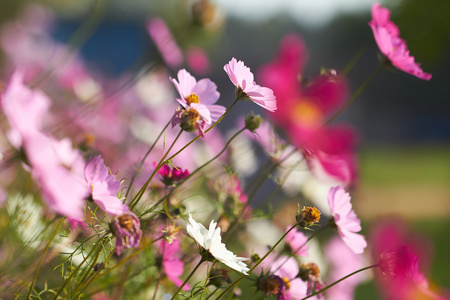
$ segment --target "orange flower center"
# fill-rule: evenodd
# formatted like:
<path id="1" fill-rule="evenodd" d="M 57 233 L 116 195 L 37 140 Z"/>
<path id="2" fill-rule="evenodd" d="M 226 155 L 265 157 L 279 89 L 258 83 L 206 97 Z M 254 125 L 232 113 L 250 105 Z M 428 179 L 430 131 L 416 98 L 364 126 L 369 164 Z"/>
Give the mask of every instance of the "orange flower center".
<path id="1" fill-rule="evenodd" d="M 301 125 L 311 127 L 320 126 L 323 118 L 323 115 L 320 109 L 311 101 L 306 101 L 303 99 L 299 103 L 294 106 L 293 111 L 293 116 L 296 121 Z"/>
<path id="2" fill-rule="evenodd" d="M 186 97 L 186 101 L 188 104 L 195 103 L 200 103 L 200 100 L 198 95 L 194 93 L 191 93 L 190 95 Z"/>

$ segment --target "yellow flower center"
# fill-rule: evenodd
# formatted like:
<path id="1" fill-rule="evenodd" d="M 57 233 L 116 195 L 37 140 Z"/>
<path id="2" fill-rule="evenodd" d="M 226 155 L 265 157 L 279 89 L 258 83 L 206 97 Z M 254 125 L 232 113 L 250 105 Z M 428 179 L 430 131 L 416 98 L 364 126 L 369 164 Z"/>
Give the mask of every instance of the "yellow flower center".
<path id="1" fill-rule="evenodd" d="M 191 93 L 190 95 L 185 98 L 187 99 L 185 99 L 188 104 L 195 103 L 200 103 L 200 100 L 198 95 L 194 93 Z"/>
<path id="2" fill-rule="evenodd" d="M 287 289 L 290 289 L 290 282 L 288 278 L 284 277 L 282 277 L 282 281 L 283 280 L 285 284 Z"/>
<path id="3" fill-rule="evenodd" d="M 133 227 L 133 218 L 130 216 L 126 214 L 124 214 L 118 217 L 118 218 L 120 226 L 126 230 L 130 232 Z"/>
<path id="4" fill-rule="evenodd" d="M 322 123 L 323 115 L 320 109 L 311 101 L 306 101 L 303 99 L 293 108 L 293 115 L 297 122 L 304 126 L 316 126 Z"/>

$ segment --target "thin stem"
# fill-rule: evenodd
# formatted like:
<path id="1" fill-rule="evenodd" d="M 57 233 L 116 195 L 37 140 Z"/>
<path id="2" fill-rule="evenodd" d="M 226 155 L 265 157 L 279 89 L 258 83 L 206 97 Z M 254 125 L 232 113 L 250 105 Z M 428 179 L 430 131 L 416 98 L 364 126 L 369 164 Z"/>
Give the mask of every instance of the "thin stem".
<path id="1" fill-rule="evenodd" d="M 85 44 L 94 33 L 100 24 L 106 11 L 106 5 L 104 0 L 96 0 L 92 5 L 89 16 L 85 19 L 77 29 L 70 37 L 66 44 L 69 51 L 61 54 L 60 58 L 55 59 L 56 63 L 46 71 L 42 73 L 36 78 L 35 77 L 30 85 L 33 89 L 39 85 L 52 75 L 56 68 L 60 60 L 62 61 L 66 60 L 67 61 L 73 53 L 75 49 L 80 48 Z"/>
<path id="2" fill-rule="evenodd" d="M 333 121 L 344 111 L 345 111 L 348 106 L 358 97 L 365 88 L 375 77 L 383 68 L 383 64 L 380 64 L 374 71 L 366 80 L 354 93 L 340 109 L 325 123 L 323 127 L 330 124 Z"/>
<path id="3" fill-rule="evenodd" d="M 190 279 L 199 267 L 203 262 L 204 262 L 203 257 L 195 267 L 184 281 L 182 284 L 175 293 L 171 299 L 172 300 L 176 299 L 175 298 L 186 284 Z"/>
<path id="4" fill-rule="evenodd" d="M 95 280 L 109 273 L 123 264 L 138 254 L 145 249 L 149 247 L 154 243 L 164 237 L 162 236 L 152 241 L 146 245 L 140 248 L 121 261 L 113 267 L 109 269 L 102 273 L 98 273 L 98 274 L 92 277 L 83 284 L 84 286 L 80 291 L 79 293 L 81 293 Z M 113 255 L 115 251 L 112 251 L 108 257 L 106 259 L 104 263 L 106 266 L 106 264 Z"/>
<path id="5" fill-rule="evenodd" d="M 207 276 L 205 279 L 204 285 L 203 286 L 201 290 L 200 300 L 204 299 L 203 298 L 203 296 L 204 290 L 205 290 L 209 279 L 211 274 L 211 272 L 216 262 L 217 261 L 214 261 L 210 268 L 209 268 Z"/>
<path id="6" fill-rule="evenodd" d="M 250 273 L 263 261 L 263 260 L 267 258 L 270 253 L 276 248 L 287 235 L 288 234 L 294 229 L 295 229 L 298 224 L 296 222 L 296 224 L 292 226 L 289 230 L 286 231 L 283 235 L 269 251 L 247 272 Z M 219 299 L 227 292 L 233 287 L 239 283 L 246 275 L 242 275 L 234 282 L 227 287 L 216 299 Z"/>
<path id="7" fill-rule="evenodd" d="M 278 269 L 273 270 L 273 273 L 279 270 L 289 259 L 291 257 L 295 255 L 311 240 L 316 236 L 327 228 L 329 227 L 328 223 L 327 225 L 323 227 L 319 230 L 314 232 L 305 242 L 288 256 L 287 257 L 277 268 Z"/>
<path id="8" fill-rule="evenodd" d="M 29 288 L 27 299 L 30 299 L 31 293 L 33 289 L 35 283 L 37 279 L 41 266 L 46 255 L 52 242 L 56 235 L 64 220 L 65 220 L 65 216 L 64 218 L 62 218 L 55 230 L 52 236 L 48 242 L 45 249 L 37 268 L 35 275 Z"/>
<path id="9" fill-rule="evenodd" d="M 208 132 L 218 124 L 232 108 L 237 102 L 240 99 L 236 99 L 231 105 L 220 118 L 209 127 L 205 132 L 206 133 Z M 167 159 L 167 161 L 171 161 L 172 160 L 180 153 L 198 139 L 200 138 L 200 135 L 198 135 L 184 146 L 178 151 L 173 155 Z"/>
<path id="10" fill-rule="evenodd" d="M 236 132 L 227 142 L 221 151 L 215 156 L 194 171 L 185 178 L 179 183 L 165 196 L 161 199 L 148 210 L 142 213 L 140 216 L 141 217 L 146 214 L 154 210 L 152 209 L 157 206 L 167 199 L 169 199 L 171 195 L 173 195 L 176 190 L 181 186 L 188 180 L 191 178 L 203 168 L 205 167 L 223 154 L 228 147 L 235 138 L 247 128 L 242 128 L 242 129 Z"/>
<path id="11" fill-rule="evenodd" d="M 322 289 L 308 296 L 301 299 L 302 300 L 304 300 L 310 298 L 323 292 L 335 285 L 344 280 L 360 272 L 373 268 L 379 266 L 377 265 L 373 265 L 366 267 L 353 272 L 345 276 L 329 285 Z"/>
<path id="12" fill-rule="evenodd" d="M 142 197 L 146 189 L 153 178 L 160 168 L 164 165 L 165 159 L 181 135 L 183 131 L 181 128 L 178 134 L 167 151 L 165 153 L 161 159 L 157 166 L 151 175 L 140 190 L 133 200 L 129 205 L 130 209 L 133 209 L 138 203 Z"/>
<path id="13" fill-rule="evenodd" d="M 170 124 L 171 124 L 172 118 L 169 121 L 161 131 L 154 142 L 153 143 L 139 164 L 139 165 L 135 170 L 133 174 L 129 185 L 127 189 L 125 196 L 126 199 L 130 191 L 134 181 L 137 175 L 140 171 L 146 159 L 151 152 L 154 148 L 157 142 L 158 142 L 162 135 Z"/>
<path id="14" fill-rule="evenodd" d="M 72 273 L 69 276 L 64 282 L 63 286 L 61 287 L 57 293 L 54 298 L 56 300 L 75 273 L 79 272 L 78 271 L 81 267 L 87 260 L 89 258 L 100 243 L 102 239 L 106 236 L 106 234 L 101 238 L 100 238 L 99 242 L 98 242 L 93 246 L 91 250 L 88 254 Z"/>
<path id="15" fill-rule="evenodd" d="M 368 48 L 369 47 L 369 43 L 364 44 L 359 50 L 345 67 L 341 74 L 344 76 L 346 76 L 355 65 L 356 63 L 362 56 Z"/>

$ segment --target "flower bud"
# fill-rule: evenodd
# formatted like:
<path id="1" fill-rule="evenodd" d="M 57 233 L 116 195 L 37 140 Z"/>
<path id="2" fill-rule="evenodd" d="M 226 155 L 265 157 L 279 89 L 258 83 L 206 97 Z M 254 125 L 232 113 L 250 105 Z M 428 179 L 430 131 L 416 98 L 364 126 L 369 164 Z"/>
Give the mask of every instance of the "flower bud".
<path id="1" fill-rule="evenodd" d="M 247 115 L 245 118 L 245 128 L 253 132 L 255 130 L 259 128 L 261 123 L 263 120 L 261 116 L 259 115 L 254 115 L 252 111 L 251 114 Z"/>
<path id="2" fill-rule="evenodd" d="M 303 227 L 303 228 L 308 227 L 316 223 L 320 220 L 320 212 L 317 208 L 313 207 L 303 207 L 303 208 L 300 212 L 300 208 L 298 211 L 296 217 L 296 219 L 298 226 Z"/>
<path id="3" fill-rule="evenodd" d="M 117 216 L 113 219 L 112 226 L 113 231 L 116 238 L 116 254 L 121 255 L 123 248 L 127 248 L 138 247 L 139 245 L 142 234 L 140 227 L 140 223 L 139 219 L 135 214 L 131 212 L 127 212 L 127 213 Z"/>
<path id="4" fill-rule="evenodd" d="M 283 292 L 282 291 L 285 283 L 284 283 L 283 279 L 276 275 L 268 275 L 262 277 L 258 279 L 257 284 L 257 288 L 267 297 L 271 295 L 278 295 Z"/>

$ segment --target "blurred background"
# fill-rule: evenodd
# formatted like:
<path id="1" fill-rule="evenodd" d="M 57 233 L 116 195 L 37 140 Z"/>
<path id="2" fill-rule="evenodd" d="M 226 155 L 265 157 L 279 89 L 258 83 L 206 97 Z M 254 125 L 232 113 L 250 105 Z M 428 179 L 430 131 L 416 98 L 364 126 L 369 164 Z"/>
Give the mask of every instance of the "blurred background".
<path id="1" fill-rule="evenodd" d="M 199 48 L 204 50 L 209 58 L 209 66 L 196 74 L 197 78 L 210 77 L 218 86 L 221 97 L 218 103 L 227 106 L 227 99 L 233 99 L 233 91 L 221 67 L 233 56 L 244 61 L 253 70 L 274 58 L 281 40 L 287 34 L 293 32 L 302 35 L 308 50 L 308 58 L 303 77 L 317 75 L 323 67 L 341 71 L 349 67 L 353 58 L 359 57 L 348 73 L 351 91 L 355 91 L 379 64 L 378 50 L 368 23 L 373 0 L 323 0 L 317 1 L 295 0 L 218 0 L 214 1 L 112 0 L 108 1 L 70 0 L 47 0 L 33 1 L 1 0 L 0 5 L 0 26 L 22 16 L 25 8 L 31 3 L 39 3 L 51 9 L 56 16 L 50 32 L 53 38 L 80 51 L 94 72 L 103 73 L 117 77 L 128 72 L 138 72 L 141 67 L 156 57 L 158 53 L 147 32 L 146 22 L 158 16 L 167 23 L 176 41 L 183 51 Z M 397 70 L 385 70 L 373 80 L 357 99 L 336 121 L 350 123 L 356 127 L 360 135 L 359 154 L 360 170 L 358 182 L 353 195 L 355 209 L 368 228 L 369 224 L 387 216 L 399 216 L 409 222 L 418 231 L 433 238 L 435 258 L 431 271 L 431 280 L 439 286 L 450 287 L 448 256 L 450 252 L 450 125 L 450 14 L 450 0 L 396 0 L 381 2 L 392 11 L 391 19 L 399 26 L 402 38 L 406 40 L 409 50 L 425 71 L 434 77 L 428 82 Z M 371 286 L 362 286 L 358 293 L 370 295 Z M 224 124 L 235 124 L 232 115 Z M 178 68 L 172 68 L 171 75 L 175 75 Z M 7 80 L 6 74 L 2 74 L 1 82 Z M 252 110 L 259 112 L 253 105 Z M 4 62 L 1 53 L 0 62 Z"/>

